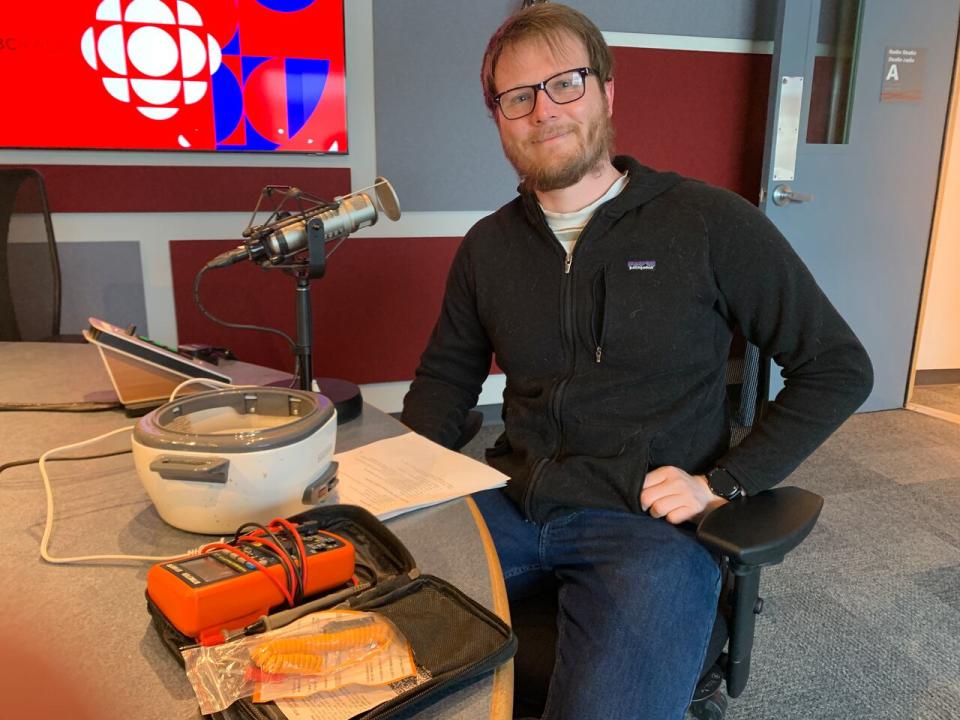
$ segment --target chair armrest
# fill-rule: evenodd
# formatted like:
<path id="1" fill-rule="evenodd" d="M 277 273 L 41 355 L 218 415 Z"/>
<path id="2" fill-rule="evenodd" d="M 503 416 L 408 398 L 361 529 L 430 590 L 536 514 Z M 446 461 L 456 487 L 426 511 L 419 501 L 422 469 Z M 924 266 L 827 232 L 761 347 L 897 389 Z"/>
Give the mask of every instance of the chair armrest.
<path id="1" fill-rule="evenodd" d="M 753 496 L 740 498 L 724 505 L 708 514 L 700 523 L 696 532 L 697 539 L 707 547 L 729 558 L 735 565 L 762 566 L 777 564 L 810 533 L 818 518 L 823 504 L 822 496 L 795 487 L 783 487 L 765 491 Z"/>
<path id="2" fill-rule="evenodd" d="M 711 512 L 700 523 L 696 531 L 697 538 L 703 545 L 729 558 L 734 582 L 729 598 L 730 612 L 728 620 L 730 637 L 725 666 L 726 691 L 730 697 L 738 697 L 743 691 L 749 676 L 756 615 L 762 611 L 763 604 L 759 596 L 760 567 L 778 563 L 809 534 L 818 519 L 823 503 L 823 497 L 796 487 L 781 487 L 732 501 Z"/>

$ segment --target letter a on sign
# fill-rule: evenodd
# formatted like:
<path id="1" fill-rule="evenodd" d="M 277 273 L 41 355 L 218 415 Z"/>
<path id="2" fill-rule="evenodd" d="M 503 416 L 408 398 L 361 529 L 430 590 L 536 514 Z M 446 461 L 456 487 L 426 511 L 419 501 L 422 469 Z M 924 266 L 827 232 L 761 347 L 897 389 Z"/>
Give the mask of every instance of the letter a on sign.
<path id="1" fill-rule="evenodd" d="M 885 81 L 899 81 L 899 75 L 898 68 L 896 64 L 891 64 L 885 77 Z"/>

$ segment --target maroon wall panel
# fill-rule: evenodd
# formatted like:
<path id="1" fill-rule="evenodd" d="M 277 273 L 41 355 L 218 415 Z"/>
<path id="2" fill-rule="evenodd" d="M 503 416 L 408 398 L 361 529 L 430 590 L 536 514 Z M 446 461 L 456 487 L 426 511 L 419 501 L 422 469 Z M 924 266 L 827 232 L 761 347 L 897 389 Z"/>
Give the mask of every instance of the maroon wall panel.
<path id="1" fill-rule="evenodd" d="M 733 190 L 752 202 L 757 202 L 760 185 L 771 59 L 769 55 L 628 48 L 614 48 L 615 74 L 614 122 L 617 152 L 633 155 L 642 163 L 658 169 L 671 170 Z"/>
<path id="2" fill-rule="evenodd" d="M 269 184 L 293 185 L 313 195 L 328 199 L 350 192 L 350 170 L 346 168 L 226 167 L 86 165 L 29 165 L 39 171 L 44 178 L 52 212 L 191 212 L 252 211 L 263 187 Z M 35 208 L 24 206 L 17 209 L 26 212 Z"/>
<path id="3" fill-rule="evenodd" d="M 448 269 L 460 238 L 434 237 L 430 238 L 349 238 L 329 259 L 326 276 L 312 282 L 315 342 L 314 349 L 314 374 L 365 383 L 411 379 L 439 311 Z M 223 328 L 201 316 L 193 301 L 193 277 L 205 262 L 224 250 L 237 245 L 235 241 L 175 241 L 170 243 L 179 342 L 202 342 L 230 347 L 241 360 L 292 371 L 292 355 L 283 339 L 264 333 Z M 295 280 L 280 270 L 265 271 L 250 262 L 205 273 L 200 291 L 205 307 L 222 320 L 277 327 L 295 336 Z"/>

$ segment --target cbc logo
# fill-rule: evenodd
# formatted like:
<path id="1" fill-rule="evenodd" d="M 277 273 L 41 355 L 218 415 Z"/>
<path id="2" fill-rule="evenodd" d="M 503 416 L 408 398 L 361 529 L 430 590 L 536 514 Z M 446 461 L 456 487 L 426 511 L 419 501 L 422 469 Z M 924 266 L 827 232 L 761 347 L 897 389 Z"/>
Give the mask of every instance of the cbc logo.
<path id="1" fill-rule="evenodd" d="M 214 38 L 204 31 L 202 17 L 192 5 L 182 0 L 176 2 L 176 17 L 170 7 L 159 0 L 134 0 L 121 12 L 121 0 L 103 0 L 96 9 L 96 24 L 86 29 L 81 38 L 81 52 L 88 65 L 99 73 L 105 90 L 118 101 L 132 103 L 141 114 L 153 120 L 165 120 L 174 117 L 181 107 L 198 102 L 206 94 L 209 84 L 205 70 L 211 75 L 219 68 L 221 61 L 220 47 Z"/>

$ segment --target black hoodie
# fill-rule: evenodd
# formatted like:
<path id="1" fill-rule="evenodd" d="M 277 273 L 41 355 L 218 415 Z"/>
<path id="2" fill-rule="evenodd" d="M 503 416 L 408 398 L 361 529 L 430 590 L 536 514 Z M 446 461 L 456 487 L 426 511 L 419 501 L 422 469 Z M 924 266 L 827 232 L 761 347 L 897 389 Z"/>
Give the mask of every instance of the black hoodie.
<path id="1" fill-rule="evenodd" d="M 489 464 L 511 476 L 506 490 L 531 520 L 541 522 L 569 509 L 591 506 L 640 513 L 639 496 L 647 471 L 670 464 L 696 475 L 721 464 L 752 494 L 780 482 L 862 404 L 872 387 L 872 368 L 863 347 L 778 230 L 757 208 L 730 192 L 672 174 L 655 172 L 626 157 L 617 157 L 613 164 L 630 178 L 623 192 L 597 209 L 568 257 L 549 229 L 534 195 L 525 193 L 476 224 L 464 238 L 451 267 L 441 313 L 403 406 L 402 421 L 414 430 L 448 447 L 458 437 L 466 413 L 476 402 L 493 354 L 507 378 L 502 412 L 506 431 L 486 454 Z M 729 422 L 725 394 L 725 370 L 734 326 L 782 368 L 786 386 L 769 407 L 767 416 L 741 445 L 729 449 Z"/>

